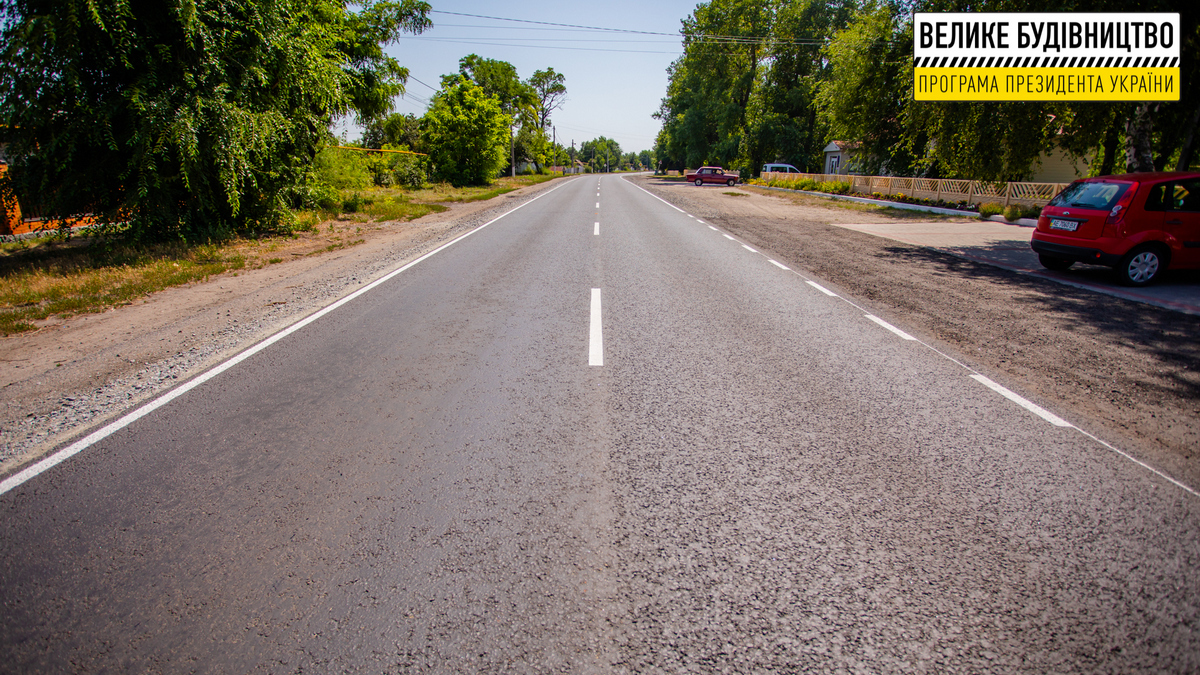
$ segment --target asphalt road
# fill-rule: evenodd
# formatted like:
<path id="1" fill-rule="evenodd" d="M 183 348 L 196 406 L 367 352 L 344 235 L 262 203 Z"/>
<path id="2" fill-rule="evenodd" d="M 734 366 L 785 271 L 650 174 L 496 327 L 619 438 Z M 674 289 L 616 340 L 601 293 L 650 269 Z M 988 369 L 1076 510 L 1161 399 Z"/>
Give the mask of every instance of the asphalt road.
<path id="1" fill-rule="evenodd" d="M 1195 672 L 1200 666 L 1200 497 L 1127 459 L 1054 416 L 1052 402 L 1026 400 L 958 362 L 949 350 L 904 332 L 904 316 L 883 316 L 803 271 L 787 267 L 615 176 L 585 176 L 566 183 L 273 343 L 0 496 L 0 671 L 28 672 Z"/>

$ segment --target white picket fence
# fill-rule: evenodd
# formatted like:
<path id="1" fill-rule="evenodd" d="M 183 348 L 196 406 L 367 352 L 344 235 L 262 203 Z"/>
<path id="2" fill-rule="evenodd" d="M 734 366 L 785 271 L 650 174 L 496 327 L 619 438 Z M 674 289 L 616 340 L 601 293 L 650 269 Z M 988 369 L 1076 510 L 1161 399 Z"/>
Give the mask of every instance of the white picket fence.
<path id="1" fill-rule="evenodd" d="M 761 176 L 763 180 L 796 180 L 809 178 L 819 182 L 849 182 L 852 186 L 852 191 L 865 194 L 878 193 L 886 195 L 902 194 L 916 197 L 957 202 L 962 201 L 980 204 L 994 201 L 1006 207 L 1012 204 L 1043 205 L 1065 188 L 1069 183 L 1010 182 L 999 183 L 965 180 L 900 177 L 764 172 Z"/>

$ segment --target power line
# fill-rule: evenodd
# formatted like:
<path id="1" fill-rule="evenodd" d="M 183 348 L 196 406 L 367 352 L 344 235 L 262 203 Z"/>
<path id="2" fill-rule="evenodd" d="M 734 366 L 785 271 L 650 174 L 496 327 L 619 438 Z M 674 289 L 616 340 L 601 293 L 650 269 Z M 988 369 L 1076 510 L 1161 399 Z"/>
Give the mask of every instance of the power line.
<path id="1" fill-rule="evenodd" d="M 662 36 L 689 39 L 693 41 L 718 42 L 741 44 L 758 44 L 803 45 L 824 44 L 826 40 L 812 39 L 781 39 L 766 37 L 702 34 L 690 36 L 684 34 L 634 30 L 560 23 L 501 17 L 436 10 L 431 10 L 432 13 L 500 21 L 592 31 L 628 34 Z"/>

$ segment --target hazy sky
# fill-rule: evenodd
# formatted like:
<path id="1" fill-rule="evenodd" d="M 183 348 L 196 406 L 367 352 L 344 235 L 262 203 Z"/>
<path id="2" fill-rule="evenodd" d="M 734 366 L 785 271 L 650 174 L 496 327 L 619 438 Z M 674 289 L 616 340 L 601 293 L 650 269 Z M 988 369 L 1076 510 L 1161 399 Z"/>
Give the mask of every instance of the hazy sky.
<path id="1" fill-rule="evenodd" d="M 617 140 L 625 152 L 651 149 L 661 124 L 650 116 L 657 110 L 667 87 L 667 66 L 681 54 L 680 22 L 696 8 L 696 0 L 611 0 L 602 3 L 538 0 L 500 3 L 475 0 L 432 0 L 434 28 L 419 36 L 406 36 L 387 50 L 411 71 L 405 97 L 396 100 L 396 112 L 422 114 L 442 75 L 457 72 L 459 58 L 472 53 L 512 63 L 523 80 L 537 70 L 551 67 L 566 76 L 567 102 L 551 118 L 560 142 L 567 146 L 603 135 Z M 664 34 L 658 35 L 592 30 L 478 18 L 480 16 Z M 441 12 L 453 12 L 478 16 L 460 16 Z M 351 138 L 360 132 L 349 130 Z"/>

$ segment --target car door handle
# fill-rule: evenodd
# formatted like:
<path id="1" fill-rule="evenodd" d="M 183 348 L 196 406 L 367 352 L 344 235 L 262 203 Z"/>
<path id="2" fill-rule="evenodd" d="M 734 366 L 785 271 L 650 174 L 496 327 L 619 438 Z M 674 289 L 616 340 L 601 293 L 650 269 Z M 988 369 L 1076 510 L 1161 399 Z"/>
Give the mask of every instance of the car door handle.
<path id="1" fill-rule="evenodd" d="M 1179 225 L 1183 224 L 1183 221 L 1179 220 L 1169 220 L 1164 223 L 1170 225 L 1174 225 L 1178 224 Z"/>

